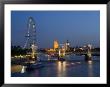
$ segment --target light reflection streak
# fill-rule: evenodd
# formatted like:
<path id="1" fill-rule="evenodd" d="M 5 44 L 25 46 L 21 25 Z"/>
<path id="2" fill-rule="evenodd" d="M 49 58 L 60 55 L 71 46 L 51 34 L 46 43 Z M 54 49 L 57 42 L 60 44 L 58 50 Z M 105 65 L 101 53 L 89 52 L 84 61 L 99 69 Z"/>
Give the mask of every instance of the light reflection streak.
<path id="1" fill-rule="evenodd" d="M 93 75 L 93 65 L 92 61 L 88 61 L 88 76 L 92 77 Z"/>
<path id="2" fill-rule="evenodd" d="M 58 62 L 58 67 L 57 65 L 58 71 L 58 76 L 65 76 L 66 74 L 66 61 L 63 62 L 59 61 Z"/>

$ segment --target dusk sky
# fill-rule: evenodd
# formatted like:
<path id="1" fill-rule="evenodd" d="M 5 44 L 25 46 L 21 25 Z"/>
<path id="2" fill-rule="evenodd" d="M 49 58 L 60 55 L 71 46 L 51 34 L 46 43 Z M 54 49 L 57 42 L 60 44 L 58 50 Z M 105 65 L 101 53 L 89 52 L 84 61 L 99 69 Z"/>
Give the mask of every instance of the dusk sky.
<path id="1" fill-rule="evenodd" d="M 56 40 L 61 44 L 69 40 L 71 46 L 81 46 L 89 44 L 89 43 L 96 47 L 99 47 L 100 45 L 100 11 L 12 11 L 11 14 L 11 41 L 13 45 L 19 45 L 23 47 L 26 41 L 26 37 L 25 36 L 27 32 L 27 21 L 30 16 L 33 17 L 36 22 L 36 34 L 37 44 L 39 48 L 52 48 L 53 46 L 53 41 Z"/>

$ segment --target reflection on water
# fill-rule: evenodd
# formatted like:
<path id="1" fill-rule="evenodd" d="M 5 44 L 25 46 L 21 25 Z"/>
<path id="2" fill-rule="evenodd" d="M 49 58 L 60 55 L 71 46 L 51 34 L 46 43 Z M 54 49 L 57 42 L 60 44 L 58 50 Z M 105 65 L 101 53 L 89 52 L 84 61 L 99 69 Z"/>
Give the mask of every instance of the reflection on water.
<path id="1" fill-rule="evenodd" d="M 21 73 L 25 73 L 26 71 L 26 66 L 22 66 Z"/>
<path id="2" fill-rule="evenodd" d="M 23 76 L 28 77 L 99 77 L 100 75 L 100 58 L 99 58 L 100 56 L 93 57 L 93 61 L 91 61 L 85 62 L 84 60 L 84 56 L 69 55 L 66 57 L 66 61 L 60 62 L 62 61 L 44 61 L 42 62 L 45 66 L 41 68 L 36 69 L 32 71 L 26 71 L 26 67 L 19 65 L 13 65 L 11 68 L 11 73 L 12 71 L 11 76 L 14 77 L 25 77 Z M 41 55 L 39 56 L 40 60 L 55 60 L 55 58 L 53 58 L 47 55 L 45 56 L 46 55 Z"/>
<path id="3" fill-rule="evenodd" d="M 58 62 L 57 66 L 58 68 L 58 76 L 65 76 L 66 75 L 66 71 L 65 73 L 66 69 L 66 61 L 63 62 L 59 61 Z"/>
<path id="4" fill-rule="evenodd" d="M 92 67 L 93 69 L 92 61 L 88 61 L 88 76 L 92 77 L 93 75 L 93 70 Z"/>

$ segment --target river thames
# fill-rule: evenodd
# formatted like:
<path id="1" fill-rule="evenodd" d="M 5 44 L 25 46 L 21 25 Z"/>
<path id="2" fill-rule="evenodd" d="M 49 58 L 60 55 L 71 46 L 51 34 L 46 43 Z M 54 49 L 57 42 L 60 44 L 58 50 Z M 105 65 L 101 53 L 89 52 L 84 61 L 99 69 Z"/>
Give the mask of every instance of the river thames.
<path id="1" fill-rule="evenodd" d="M 14 77 L 100 77 L 100 56 L 92 56 L 92 61 L 85 61 L 85 57 L 83 54 L 82 56 L 80 55 L 70 54 L 72 55 L 66 55 L 65 57 L 66 61 L 59 61 L 55 60 L 58 58 L 48 56 L 48 55 L 43 54 L 39 54 L 39 58 L 42 62 L 44 65 L 44 67 L 41 67 L 31 71 L 26 71 L 25 69 L 22 73 L 21 71 L 22 67 L 21 65 L 12 65 L 11 68 L 11 76 Z M 49 61 L 49 60 L 53 60 L 54 61 Z"/>

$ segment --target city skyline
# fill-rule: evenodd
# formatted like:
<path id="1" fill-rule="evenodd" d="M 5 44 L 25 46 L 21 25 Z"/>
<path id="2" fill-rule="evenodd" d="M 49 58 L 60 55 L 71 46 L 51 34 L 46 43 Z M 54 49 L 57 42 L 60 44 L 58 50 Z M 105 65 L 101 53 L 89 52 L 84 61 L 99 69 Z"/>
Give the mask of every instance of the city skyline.
<path id="1" fill-rule="evenodd" d="M 12 11 L 11 14 L 11 35 L 12 43 L 13 45 L 17 45 L 24 46 L 24 44 L 26 40 L 25 35 L 27 31 L 27 21 L 30 16 L 33 17 L 36 22 L 36 34 L 37 44 L 39 48 L 52 48 L 54 40 L 58 40 L 59 44 L 61 44 L 69 40 L 70 44 L 70 46 L 74 47 L 75 46 L 82 46 L 87 44 L 91 44 L 96 47 L 99 47 L 100 45 L 100 11 Z"/>

